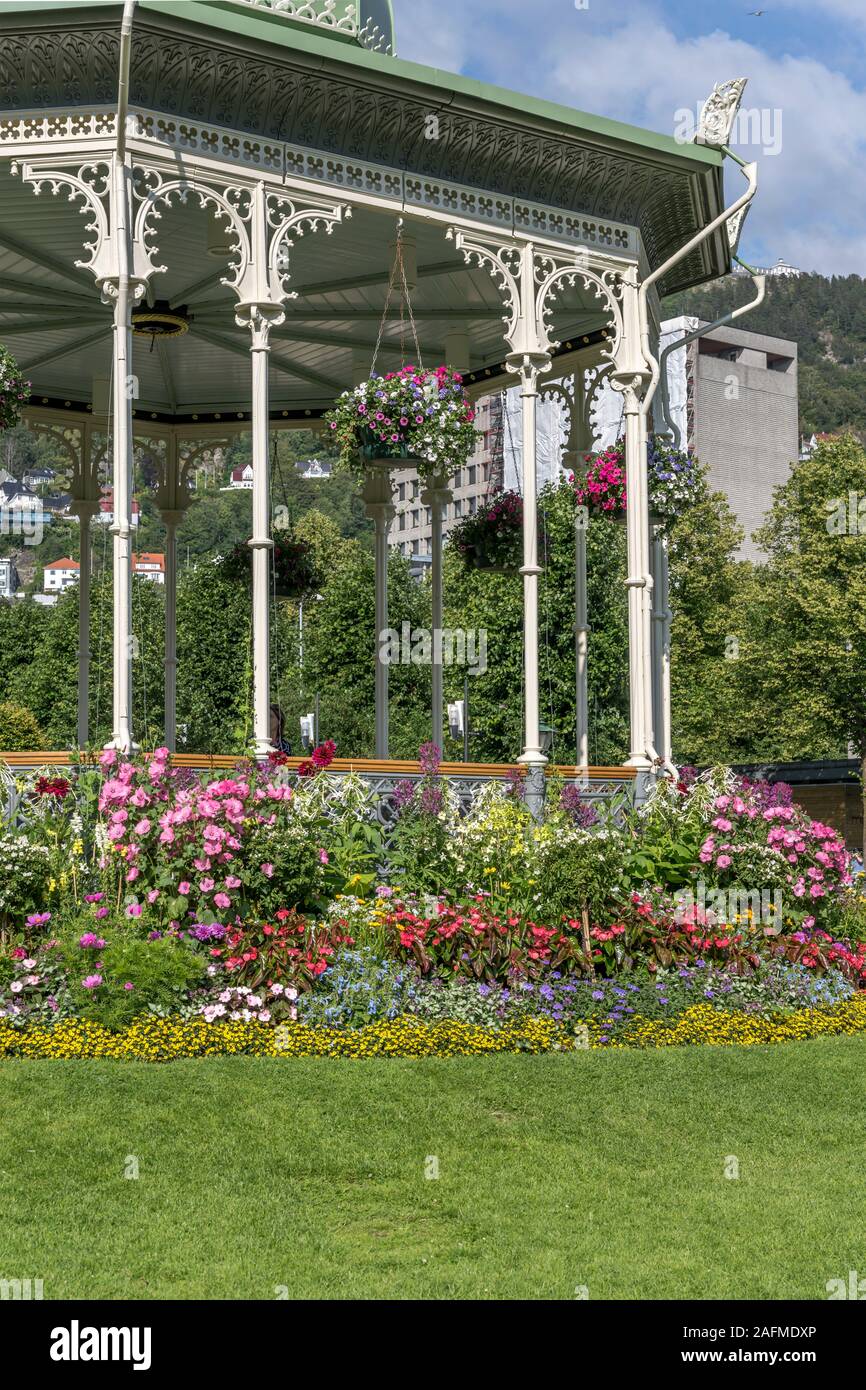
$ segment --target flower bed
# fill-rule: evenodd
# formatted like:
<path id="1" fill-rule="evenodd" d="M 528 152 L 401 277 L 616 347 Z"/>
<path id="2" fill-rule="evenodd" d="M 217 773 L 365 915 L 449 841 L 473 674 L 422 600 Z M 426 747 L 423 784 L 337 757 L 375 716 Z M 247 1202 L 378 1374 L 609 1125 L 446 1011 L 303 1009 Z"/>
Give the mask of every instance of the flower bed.
<path id="1" fill-rule="evenodd" d="M 210 1025 L 205 1022 L 141 1017 L 122 1032 L 112 1032 L 99 1025 L 72 1020 L 51 1027 L 16 1030 L 0 1021 L 0 1056 L 44 1060 L 104 1059 L 164 1062 L 186 1058 L 246 1055 L 280 1059 L 323 1057 L 356 1059 L 471 1056 L 516 1053 L 572 1052 L 623 1047 L 643 1048 L 695 1045 L 750 1046 L 799 1041 L 822 1036 L 851 1036 L 866 1033 L 866 999 L 860 998 L 826 1010 L 807 1010 L 766 1018 L 721 1013 L 706 1005 L 693 1006 L 672 1024 L 635 1017 L 627 1034 L 614 1041 L 601 1038 L 598 1024 L 588 1024 L 586 1034 L 575 1035 L 543 1018 L 497 1030 L 454 1021 L 429 1024 L 408 1017 L 351 1031 L 295 1025 L 280 1032 L 255 1021 Z"/>
<path id="2" fill-rule="evenodd" d="M 784 788 L 745 782 L 724 769 L 659 785 L 644 807 L 615 817 L 588 806 L 573 786 L 552 784 L 543 821 L 529 816 L 517 782 L 486 787 L 465 814 L 441 770 L 439 749 L 424 745 L 417 781 L 402 786 L 391 825 L 382 827 L 371 788 L 358 777 L 328 775 L 336 747 L 327 742 L 295 773 L 278 754 L 265 767 L 244 763 L 220 779 L 173 767 L 166 751 L 128 761 L 112 753 L 65 776 L 39 772 L 19 783 L 16 822 L 0 828 L 8 852 L 0 862 L 0 1026 L 43 1049 L 74 1036 L 131 1056 L 158 1023 L 176 1028 L 198 1056 L 200 1029 L 217 1030 L 212 1046 L 287 1031 L 291 1046 L 357 1056 L 362 1032 L 376 1055 L 385 1055 L 393 1026 L 412 1055 L 447 1055 L 448 1026 L 474 1029 L 472 1048 L 493 1051 L 583 1037 L 599 1047 L 698 1039 L 730 1041 L 797 1036 L 847 1018 L 866 982 L 866 899 L 851 881 L 848 854 L 835 831 L 807 817 Z"/>

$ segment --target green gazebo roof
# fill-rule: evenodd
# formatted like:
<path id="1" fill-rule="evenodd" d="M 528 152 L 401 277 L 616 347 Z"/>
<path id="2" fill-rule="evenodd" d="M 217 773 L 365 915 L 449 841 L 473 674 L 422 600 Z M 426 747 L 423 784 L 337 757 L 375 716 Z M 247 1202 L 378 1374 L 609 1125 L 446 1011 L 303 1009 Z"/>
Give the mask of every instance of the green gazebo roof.
<path id="1" fill-rule="evenodd" d="M 650 265 L 657 265 L 724 207 L 721 154 L 712 150 L 411 62 L 364 45 L 393 42 L 390 0 L 288 0 L 282 9 L 278 0 L 139 0 L 133 21 L 131 104 L 352 158 L 363 159 L 582 214 L 627 223 L 639 228 Z M 0 78 L 0 103 L 7 112 L 111 103 L 115 99 L 121 4 L 84 0 L 74 6 L 59 0 L 19 1 L 0 9 L 5 71 Z M 722 230 L 673 271 L 661 290 L 668 293 L 725 273 L 731 267 L 726 237 Z M 434 113 L 439 121 L 438 139 L 424 138 L 425 120 Z"/>

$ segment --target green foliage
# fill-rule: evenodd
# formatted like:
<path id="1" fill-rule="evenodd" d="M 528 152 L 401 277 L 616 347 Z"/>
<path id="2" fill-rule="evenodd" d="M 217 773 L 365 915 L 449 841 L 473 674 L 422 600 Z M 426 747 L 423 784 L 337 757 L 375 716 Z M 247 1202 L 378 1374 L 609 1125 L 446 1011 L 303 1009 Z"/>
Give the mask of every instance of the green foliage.
<path id="1" fill-rule="evenodd" d="M 72 939 L 64 944 L 63 951 L 68 973 L 69 988 L 77 1015 L 117 1030 L 127 1025 L 138 1012 L 152 1011 L 167 1015 L 176 1013 L 191 989 L 205 981 L 205 957 L 171 936 L 148 942 L 118 935 L 96 953 L 93 949 L 84 951 Z M 94 988 L 85 988 L 82 980 L 99 976 L 102 982 Z"/>
<path id="2" fill-rule="evenodd" d="M 487 635 L 486 671 L 469 676 L 471 725 L 476 734 L 469 753 L 474 760 L 512 762 L 522 749 L 523 642 L 522 637 L 522 577 L 464 568 L 459 556 L 447 549 L 445 563 L 446 626 Z M 589 641 L 590 760 L 594 763 L 622 763 L 627 750 L 627 618 L 625 578 L 625 537 L 623 528 L 602 519 L 590 521 L 587 536 L 587 596 L 592 625 Z M 539 582 L 541 711 L 543 720 L 557 730 L 552 752 L 553 760 L 568 763 L 575 759 L 574 527 L 576 503 L 571 485 L 544 488 L 538 500 L 546 542 L 539 557 L 543 572 Z M 463 671 L 457 667 L 446 668 L 445 683 L 449 699 L 463 698 Z M 459 758 L 456 744 L 448 751 Z"/>
<path id="3" fill-rule="evenodd" d="M 178 723 L 184 737 L 180 747 L 197 752 L 243 753 L 252 733 L 251 697 L 252 666 L 251 655 L 251 601 L 249 588 L 226 577 L 216 564 L 205 562 L 182 575 L 178 590 Z"/>
<path id="4" fill-rule="evenodd" d="M 41 750 L 46 746 L 45 737 L 31 711 L 10 701 L 0 702 L 0 749 L 6 752 Z"/>

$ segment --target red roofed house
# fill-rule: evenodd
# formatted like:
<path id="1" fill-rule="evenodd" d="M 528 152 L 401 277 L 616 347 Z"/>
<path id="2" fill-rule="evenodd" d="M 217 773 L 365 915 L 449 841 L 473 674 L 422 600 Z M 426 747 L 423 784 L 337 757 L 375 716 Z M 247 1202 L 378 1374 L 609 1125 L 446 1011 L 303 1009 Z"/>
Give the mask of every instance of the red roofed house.
<path id="1" fill-rule="evenodd" d="M 147 579 L 158 584 L 165 584 L 165 557 L 164 553 L 143 552 L 139 554 L 133 554 L 132 560 L 133 574 Z"/>
<path id="2" fill-rule="evenodd" d="M 61 558 L 44 567 L 44 592 L 57 594 L 64 591 L 73 583 L 77 582 L 79 577 L 79 563 L 71 558 Z"/>

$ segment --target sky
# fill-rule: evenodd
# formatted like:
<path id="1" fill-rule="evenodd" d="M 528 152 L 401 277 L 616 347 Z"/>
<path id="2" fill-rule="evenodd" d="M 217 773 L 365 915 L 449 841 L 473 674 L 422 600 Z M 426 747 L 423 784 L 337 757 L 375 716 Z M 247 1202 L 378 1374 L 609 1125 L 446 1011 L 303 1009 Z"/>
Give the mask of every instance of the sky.
<path id="1" fill-rule="evenodd" d="M 743 233 L 739 255 L 753 264 L 769 266 L 781 258 L 802 269 L 829 274 L 866 274 L 866 0 L 581 0 L 394 0 L 398 56 L 668 134 L 683 130 L 716 82 L 747 76 L 740 123 L 731 144 L 743 158 L 759 162 L 759 189 Z M 732 200 L 744 183 L 730 160 L 727 187 Z"/>

